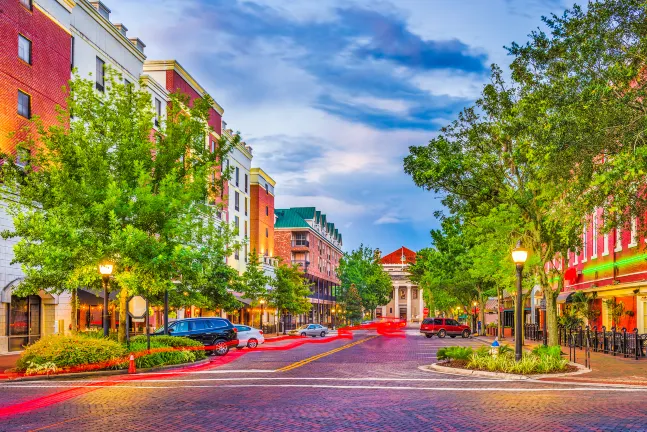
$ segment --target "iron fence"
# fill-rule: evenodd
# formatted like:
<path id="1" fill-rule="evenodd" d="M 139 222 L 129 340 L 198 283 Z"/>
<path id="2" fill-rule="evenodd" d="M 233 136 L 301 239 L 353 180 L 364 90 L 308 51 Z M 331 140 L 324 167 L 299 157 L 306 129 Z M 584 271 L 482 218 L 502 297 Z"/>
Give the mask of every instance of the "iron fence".
<path id="1" fill-rule="evenodd" d="M 627 358 L 631 357 L 637 359 L 646 357 L 647 338 L 647 334 L 639 334 L 637 327 L 630 333 L 625 327 L 619 331 L 613 326 L 609 332 L 604 325 L 599 329 L 595 325 L 592 329 L 587 325 L 586 327 L 568 328 L 561 326 L 558 327 L 558 340 L 560 345 L 583 349 L 588 345 L 593 351 Z"/>

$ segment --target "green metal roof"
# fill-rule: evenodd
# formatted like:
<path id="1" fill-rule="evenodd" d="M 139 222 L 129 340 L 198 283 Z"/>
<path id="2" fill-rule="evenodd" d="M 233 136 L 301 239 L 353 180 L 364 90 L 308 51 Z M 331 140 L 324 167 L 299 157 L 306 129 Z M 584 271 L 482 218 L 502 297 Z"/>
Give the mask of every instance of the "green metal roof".
<path id="1" fill-rule="evenodd" d="M 275 224 L 275 228 L 306 228 L 310 227 L 301 215 L 296 210 L 298 209 L 275 209 L 275 213 L 277 217 Z"/>
<path id="2" fill-rule="evenodd" d="M 289 210 L 292 210 L 299 214 L 302 218 L 307 220 L 314 219 L 316 211 L 315 207 L 300 207 L 296 208 L 292 208 Z"/>

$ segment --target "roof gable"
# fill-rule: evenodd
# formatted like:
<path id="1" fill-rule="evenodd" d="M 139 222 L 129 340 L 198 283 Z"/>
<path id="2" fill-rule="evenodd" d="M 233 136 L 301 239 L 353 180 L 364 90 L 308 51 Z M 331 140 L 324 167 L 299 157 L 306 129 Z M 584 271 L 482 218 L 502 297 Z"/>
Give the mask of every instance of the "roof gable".
<path id="1" fill-rule="evenodd" d="M 380 259 L 381 264 L 403 264 L 402 257 L 404 255 L 406 263 L 416 263 L 416 252 L 403 246 L 385 256 Z"/>

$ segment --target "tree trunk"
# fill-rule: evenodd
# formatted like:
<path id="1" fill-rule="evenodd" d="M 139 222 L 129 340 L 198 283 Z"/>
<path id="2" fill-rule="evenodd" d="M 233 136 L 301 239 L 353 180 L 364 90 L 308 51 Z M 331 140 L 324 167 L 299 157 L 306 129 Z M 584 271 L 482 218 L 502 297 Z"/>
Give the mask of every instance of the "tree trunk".
<path id="1" fill-rule="evenodd" d="M 127 310 L 128 292 L 126 288 L 122 287 L 120 292 L 119 303 L 119 317 L 118 340 L 121 344 L 126 342 L 126 332 Z"/>
<path id="2" fill-rule="evenodd" d="M 558 332 L 558 327 L 557 304 L 556 302 L 559 291 L 553 291 L 547 288 L 543 288 L 546 296 L 546 327 L 548 335 L 547 344 L 551 346 L 559 345 Z"/>
<path id="3" fill-rule="evenodd" d="M 481 323 L 481 327 L 480 330 L 479 335 L 485 335 L 485 310 L 486 300 L 485 300 L 481 297 L 480 296 L 479 303 L 479 319 Z M 478 327 L 478 323 L 477 321 L 477 325 Z"/>
<path id="4" fill-rule="evenodd" d="M 72 291 L 71 306 L 71 311 L 70 322 L 71 324 L 70 329 L 73 334 L 78 331 L 77 313 L 78 307 L 78 301 L 77 290 L 76 288 Z M 61 334 L 65 333 L 64 329 L 61 329 Z"/>
<path id="5" fill-rule="evenodd" d="M 503 302 L 501 288 L 497 286 L 497 302 L 498 326 L 498 330 L 497 335 L 498 333 L 499 338 L 502 338 L 503 332 L 503 314 L 502 310 Z"/>

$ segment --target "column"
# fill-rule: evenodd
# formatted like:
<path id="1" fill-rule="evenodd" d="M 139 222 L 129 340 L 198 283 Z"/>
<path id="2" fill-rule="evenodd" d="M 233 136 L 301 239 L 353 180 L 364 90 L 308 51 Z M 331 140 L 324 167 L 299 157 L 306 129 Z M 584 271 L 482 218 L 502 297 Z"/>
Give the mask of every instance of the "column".
<path id="1" fill-rule="evenodd" d="M 407 285 L 407 315 L 406 313 L 407 322 L 411 322 L 412 316 L 412 310 L 411 300 L 412 292 L 411 285 Z"/>
<path id="2" fill-rule="evenodd" d="M 422 290 L 423 291 L 421 287 L 418 287 L 418 294 L 419 308 L 419 312 L 421 319 L 421 320 L 425 318 L 424 313 L 424 309 L 423 294 Z"/>
<path id="3" fill-rule="evenodd" d="M 392 316 L 395 317 L 399 317 L 398 294 L 398 289 L 395 285 L 393 288 L 394 289 L 393 302 L 393 312 Z"/>

